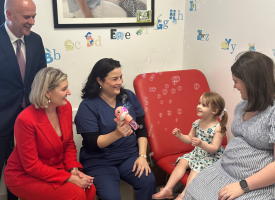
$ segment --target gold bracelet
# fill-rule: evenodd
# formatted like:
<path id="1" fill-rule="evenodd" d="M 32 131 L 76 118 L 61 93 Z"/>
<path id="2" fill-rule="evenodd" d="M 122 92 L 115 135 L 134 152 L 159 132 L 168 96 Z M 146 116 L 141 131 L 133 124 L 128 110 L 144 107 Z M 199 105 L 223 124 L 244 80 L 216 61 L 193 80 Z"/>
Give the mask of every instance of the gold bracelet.
<path id="1" fill-rule="evenodd" d="M 147 156 L 145 155 L 138 155 L 145 158 L 146 160 L 147 158 Z"/>

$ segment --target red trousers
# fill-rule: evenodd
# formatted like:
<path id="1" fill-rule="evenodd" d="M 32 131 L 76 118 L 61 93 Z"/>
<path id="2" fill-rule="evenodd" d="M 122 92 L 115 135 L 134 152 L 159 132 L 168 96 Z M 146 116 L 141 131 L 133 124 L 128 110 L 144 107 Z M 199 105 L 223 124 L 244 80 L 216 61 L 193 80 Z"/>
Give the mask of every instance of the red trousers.
<path id="1" fill-rule="evenodd" d="M 53 187 L 51 184 L 43 181 L 37 180 L 38 181 L 31 182 L 24 185 L 11 187 L 8 187 L 10 191 L 18 197 L 23 199 L 26 200 L 94 200 L 95 198 L 96 189 L 95 188 L 93 184 L 91 188 L 92 189 L 88 189 L 85 191 L 81 188 L 75 184 L 66 182 L 62 185 L 55 189 Z"/>

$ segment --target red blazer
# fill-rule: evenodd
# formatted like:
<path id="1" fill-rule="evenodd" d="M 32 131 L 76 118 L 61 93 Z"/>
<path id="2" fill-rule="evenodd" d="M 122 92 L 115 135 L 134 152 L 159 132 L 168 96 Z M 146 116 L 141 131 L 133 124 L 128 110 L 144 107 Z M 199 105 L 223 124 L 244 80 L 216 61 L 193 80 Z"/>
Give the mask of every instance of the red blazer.
<path id="1" fill-rule="evenodd" d="M 71 175 L 67 171 L 73 167 L 77 167 L 82 169 L 82 165 L 77 161 L 76 152 L 76 147 L 73 139 L 72 122 L 72 109 L 70 104 L 67 100 L 67 105 L 59 107 L 56 107 L 63 136 L 63 142 L 59 138 L 47 117 L 45 110 L 42 108 L 37 109 L 32 105 L 23 110 L 17 118 L 15 123 L 14 130 L 16 145 L 8 160 L 7 165 L 5 168 L 4 179 L 7 186 L 16 186 L 31 182 L 38 179 L 52 184 L 54 188 L 56 188 L 64 183 Z"/>

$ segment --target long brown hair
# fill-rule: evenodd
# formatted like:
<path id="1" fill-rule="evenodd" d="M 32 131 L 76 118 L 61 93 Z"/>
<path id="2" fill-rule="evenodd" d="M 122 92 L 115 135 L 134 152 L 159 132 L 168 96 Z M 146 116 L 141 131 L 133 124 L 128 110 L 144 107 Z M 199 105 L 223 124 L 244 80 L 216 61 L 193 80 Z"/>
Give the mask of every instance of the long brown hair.
<path id="1" fill-rule="evenodd" d="M 274 70 L 274 63 L 272 59 L 267 56 L 263 54 L 258 52 L 249 51 L 247 52 L 243 52 L 237 55 L 236 62 L 232 65 L 231 70 L 232 74 L 243 81 L 245 85 L 247 92 L 248 101 L 247 106 L 244 111 L 247 112 L 260 111 L 265 110 L 269 105 L 273 106 L 274 100 L 275 91 Z"/>
<path id="2" fill-rule="evenodd" d="M 220 121 L 221 130 L 224 134 L 227 130 L 226 125 L 228 121 L 228 115 L 227 111 L 223 110 L 225 109 L 225 102 L 223 98 L 218 93 L 212 92 L 205 92 L 202 96 L 205 100 L 206 104 L 209 108 L 209 105 L 213 110 L 213 111 L 217 109 L 219 111 L 213 116 L 217 117 L 222 115 L 221 122 Z"/>

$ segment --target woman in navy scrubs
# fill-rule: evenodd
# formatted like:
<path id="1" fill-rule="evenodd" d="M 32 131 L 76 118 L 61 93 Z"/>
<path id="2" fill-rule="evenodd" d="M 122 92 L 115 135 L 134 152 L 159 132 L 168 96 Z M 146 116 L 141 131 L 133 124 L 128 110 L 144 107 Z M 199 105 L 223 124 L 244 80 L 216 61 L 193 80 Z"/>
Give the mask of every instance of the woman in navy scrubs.
<path id="1" fill-rule="evenodd" d="M 97 194 L 101 200 L 121 200 L 119 187 L 120 179 L 132 185 L 135 190 L 137 200 L 149 200 L 156 191 L 156 184 L 154 175 L 151 171 L 146 158 L 147 142 L 147 133 L 144 121 L 144 111 L 139 101 L 134 93 L 122 87 L 123 80 L 119 61 L 111 59 L 105 58 L 98 61 L 93 68 L 82 91 L 82 100 L 75 118 L 75 122 L 77 129 L 77 133 L 82 135 L 83 139 L 83 146 L 80 152 L 80 161 L 83 166 L 83 172 L 94 177 L 94 184 L 97 190 Z M 115 109 L 119 106 L 125 106 L 132 117 L 141 127 L 131 134 L 132 129 L 129 124 L 123 121 L 117 124 L 114 120 L 115 116 Z"/>

